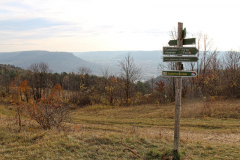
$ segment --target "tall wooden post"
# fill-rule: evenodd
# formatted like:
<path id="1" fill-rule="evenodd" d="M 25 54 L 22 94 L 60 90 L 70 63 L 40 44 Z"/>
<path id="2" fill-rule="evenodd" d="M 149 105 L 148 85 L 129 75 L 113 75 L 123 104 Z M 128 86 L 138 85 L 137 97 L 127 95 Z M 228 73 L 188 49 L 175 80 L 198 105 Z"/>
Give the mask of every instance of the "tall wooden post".
<path id="1" fill-rule="evenodd" d="M 180 135 L 180 122 L 181 106 L 181 102 L 182 84 L 182 77 L 176 77 L 175 90 L 175 117 L 174 134 L 174 159 L 180 159 L 178 152 L 179 151 Z M 179 47 L 183 47 L 183 38 L 182 34 L 183 28 L 183 23 L 178 22 L 178 31 L 177 46 Z M 182 62 L 176 62 L 176 70 L 181 70 L 182 66 Z"/>

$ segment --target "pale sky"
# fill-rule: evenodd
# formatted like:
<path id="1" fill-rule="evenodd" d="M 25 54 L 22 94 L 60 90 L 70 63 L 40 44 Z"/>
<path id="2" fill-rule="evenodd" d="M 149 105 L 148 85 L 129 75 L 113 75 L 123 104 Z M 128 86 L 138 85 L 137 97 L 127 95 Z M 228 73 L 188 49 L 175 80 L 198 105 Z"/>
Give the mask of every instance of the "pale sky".
<path id="1" fill-rule="evenodd" d="M 0 0 L 0 52 L 22 51 L 29 50 L 68 51 L 69 52 L 98 51 L 115 51 L 122 50 L 126 51 L 141 50 L 162 50 L 162 47 L 167 45 L 170 39 L 168 32 L 177 26 L 178 22 L 182 22 L 188 32 L 195 33 L 201 31 L 213 39 L 214 44 L 220 51 L 233 50 L 240 51 L 240 0 L 201 0 L 197 1 L 189 0 L 111 0 Z"/>

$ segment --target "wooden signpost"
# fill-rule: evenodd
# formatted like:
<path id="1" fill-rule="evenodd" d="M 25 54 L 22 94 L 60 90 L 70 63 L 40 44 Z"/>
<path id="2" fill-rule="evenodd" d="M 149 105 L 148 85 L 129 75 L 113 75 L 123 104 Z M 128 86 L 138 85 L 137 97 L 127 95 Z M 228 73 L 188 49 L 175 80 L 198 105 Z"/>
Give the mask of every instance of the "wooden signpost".
<path id="1" fill-rule="evenodd" d="M 183 45 L 191 45 L 197 43 L 195 42 L 195 38 L 185 39 L 184 39 L 186 35 L 186 27 L 183 31 L 183 23 L 178 22 L 178 35 L 177 40 L 170 40 L 168 44 L 171 46 L 177 46 L 175 47 L 163 47 L 163 55 L 176 55 L 176 57 L 170 56 L 172 57 L 168 56 L 163 57 L 163 61 L 166 62 L 176 62 L 176 70 L 170 71 L 162 71 L 162 76 L 167 77 L 176 77 L 175 90 L 175 114 L 174 135 L 174 149 L 173 151 L 174 155 L 174 159 L 180 159 L 179 153 L 180 133 L 180 123 L 181 103 L 182 83 L 182 77 L 194 77 L 198 74 L 194 71 L 182 71 L 182 62 L 196 62 L 198 61 L 198 57 L 185 57 L 181 55 L 194 55 L 198 52 L 197 48 L 193 47 L 183 47 Z"/>

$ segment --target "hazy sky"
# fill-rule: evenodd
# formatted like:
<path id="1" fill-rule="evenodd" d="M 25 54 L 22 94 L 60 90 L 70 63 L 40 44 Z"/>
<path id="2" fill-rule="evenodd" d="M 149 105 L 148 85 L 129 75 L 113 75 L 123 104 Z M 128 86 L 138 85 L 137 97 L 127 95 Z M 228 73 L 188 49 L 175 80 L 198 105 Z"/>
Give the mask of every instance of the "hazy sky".
<path id="1" fill-rule="evenodd" d="M 183 26 L 187 28 L 187 32 L 196 33 L 200 31 L 207 34 L 213 41 L 218 50 L 235 50 L 240 51 L 240 1 L 236 0 L 201 0 L 197 1 L 189 0 L 96 0 L 0 0 L 0 52 L 31 50 L 66 51 L 72 52 L 93 51 L 110 51 L 123 50 L 127 51 L 136 50 L 162 50 L 162 47 L 167 45 L 170 39 L 168 32 L 177 26 L 177 22 L 183 22 Z"/>

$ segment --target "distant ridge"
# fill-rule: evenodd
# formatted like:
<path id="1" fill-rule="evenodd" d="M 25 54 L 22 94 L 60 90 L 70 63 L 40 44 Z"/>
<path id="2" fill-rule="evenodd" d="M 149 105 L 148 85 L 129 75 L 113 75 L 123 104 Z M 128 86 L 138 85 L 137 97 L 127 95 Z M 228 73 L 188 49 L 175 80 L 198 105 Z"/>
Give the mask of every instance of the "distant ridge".
<path id="1" fill-rule="evenodd" d="M 53 72 L 57 72 L 59 73 L 64 72 L 68 72 L 77 71 L 78 66 L 83 66 L 91 68 L 94 72 L 98 72 L 100 66 L 95 64 L 91 62 L 86 61 L 76 56 L 69 52 L 53 52 L 38 50 L 34 50 L 32 51 L 9 52 L 0 52 L 0 64 L 8 64 L 13 65 L 26 69 L 32 64 L 34 63 L 38 63 L 43 62 L 48 64 Z"/>
<path id="2" fill-rule="evenodd" d="M 115 60 L 119 59 L 121 60 L 125 58 L 130 52 L 130 54 L 134 59 L 135 60 L 156 60 L 156 58 L 160 58 L 161 56 L 161 51 L 159 50 L 156 50 L 152 51 L 100 51 L 82 52 L 74 52 L 72 53 L 78 57 L 82 57 L 81 58 L 88 61 L 97 62 L 105 60 Z"/>
<path id="3" fill-rule="evenodd" d="M 81 52 L 73 52 L 74 55 L 90 62 L 92 62 L 98 64 L 104 65 L 105 68 L 108 68 L 110 73 L 115 75 L 120 73 L 120 69 L 118 65 L 121 60 L 123 60 L 130 52 L 130 56 L 134 59 L 134 62 L 138 65 L 136 66 L 142 69 L 141 75 L 142 79 L 143 80 L 147 80 L 153 77 L 156 77 L 162 74 L 161 71 L 164 65 L 166 70 L 167 68 L 167 63 L 163 63 L 163 54 L 161 50 L 157 50 L 143 51 L 135 50 L 137 51 L 101 51 Z M 218 52 L 218 57 L 224 58 L 223 57 L 226 53 L 226 51 L 222 51 Z M 186 68 L 190 65 L 186 64 L 183 64 L 187 67 Z M 200 55 L 199 59 L 203 58 Z M 202 56 L 202 51 L 200 51 L 200 52 Z M 209 51 L 212 52 L 214 51 Z"/>
<path id="4" fill-rule="evenodd" d="M 159 64 L 162 63 L 162 52 L 159 50 L 154 50 L 152 51 L 103 51 L 83 52 L 73 52 L 74 55 L 88 61 L 98 64 L 102 65 L 106 68 L 108 69 L 109 73 L 115 75 L 119 75 L 121 71 L 121 69 L 119 66 L 119 62 L 125 59 L 125 58 L 130 52 L 130 56 L 134 59 L 134 61 L 136 64 L 136 66 L 142 69 L 141 75 L 141 79 L 143 80 L 147 80 L 153 77 L 155 77 L 161 74 L 158 69 Z"/>

